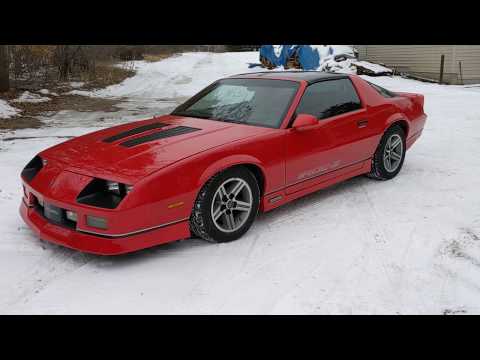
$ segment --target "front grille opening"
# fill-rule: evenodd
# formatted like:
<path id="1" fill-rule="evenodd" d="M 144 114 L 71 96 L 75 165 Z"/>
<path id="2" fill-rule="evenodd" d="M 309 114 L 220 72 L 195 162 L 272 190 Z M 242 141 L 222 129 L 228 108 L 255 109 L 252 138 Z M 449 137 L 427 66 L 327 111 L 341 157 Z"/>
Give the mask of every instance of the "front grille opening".
<path id="1" fill-rule="evenodd" d="M 22 172 L 21 175 L 27 182 L 30 182 L 43 167 L 43 163 L 42 159 L 38 156 L 35 156 L 25 167 Z"/>
<path id="2" fill-rule="evenodd" d="M 42 212 L 43 215 L 44 204 L 43 206 L 43 201 L 40 201 L 36 196 L 32 195 L 34 207 L 38 210 Z"/>
<path id="3" fill-rule="evenodd" d="M 61 226 L 66 227 L 70 229 L 76 229 L 77 222 L 71 220 L 67 218 L 66 214 L 67 210 L 52 205 L 44 202 L 40 200 L 33 195 L 34 208 L 39 214 L 49 222 Z"/>

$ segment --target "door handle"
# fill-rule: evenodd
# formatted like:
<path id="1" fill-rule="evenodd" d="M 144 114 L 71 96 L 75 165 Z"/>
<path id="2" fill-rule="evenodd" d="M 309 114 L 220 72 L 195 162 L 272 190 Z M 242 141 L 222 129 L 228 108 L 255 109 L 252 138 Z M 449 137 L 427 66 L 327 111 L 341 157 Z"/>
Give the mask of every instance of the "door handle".
<path id="1" fill-rule="evenodd" d="M 368 120 L 361 120 L 357 121 L 357 124 L 358 128 L 363 128 L 367 126 L 368 124 Z"/>

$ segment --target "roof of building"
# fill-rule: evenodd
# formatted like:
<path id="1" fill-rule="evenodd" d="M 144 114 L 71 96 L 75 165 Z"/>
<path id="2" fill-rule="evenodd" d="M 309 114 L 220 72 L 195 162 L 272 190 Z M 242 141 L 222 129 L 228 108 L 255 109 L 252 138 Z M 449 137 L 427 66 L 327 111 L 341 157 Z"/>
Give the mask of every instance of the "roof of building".
<path id="1" fill-rule="evenodd" d="M 299 81 L 304 80 L 308 82 L 315 82 L 320 80 L 331 79 L 344 78 L 348 76 L 345 74 L 331 73 L 327 72 L 313 71 L 263 71 L 265 72 L 260 72 L 239 74 L 231 76 L 231 78 L 253 78 L 274 79 L 278 79 L 295 80 Z"/>

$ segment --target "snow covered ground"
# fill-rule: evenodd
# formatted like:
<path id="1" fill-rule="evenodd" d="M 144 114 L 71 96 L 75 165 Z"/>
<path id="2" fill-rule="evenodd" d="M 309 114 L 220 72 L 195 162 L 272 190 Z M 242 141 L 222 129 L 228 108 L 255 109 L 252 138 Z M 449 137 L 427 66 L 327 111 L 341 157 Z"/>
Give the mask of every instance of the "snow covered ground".
<path id="1" fill-rule="evenodd" d="M 6 119 L 16 115 L 17 113 L 18 115 L 19 110 L 9 105 L 7 101 L 0 99 L 0 118 Z"/>
<path id="2" fill-rule="evenodd" d="M 47 118 L 47 128 L 0 133 L 0 314 L 140 313 L 183 314 L 190 313 L 229 314 L 425 314 L 480 313 L 480 87 L 451 86 L 431 84 L 394 77 L 368 78 L 373 82 L 392 90 L 418 92 L 425 95 L 425 109 L 429 116 L 423 136 L 408 153 L 402 173 L 392 181 L 378 182 L 362 177 L 347 181 L 260 216 L 249 232 L 237 242 L 216 245 L 193 239 L 160 246 L 120 257 L 99 257 L 80 253 L 39 241 L 22 222 L 17 211 L 21 197 L 19 174 L 23 166 L 40 150 L 64 140 L 63 136 L 76 136 L 102 127 L 169 111 L 180 101 L 221 76 L 248 71 L 246 62 L 257 62 L 256 53 L 220 54 L 195 53 L 172 58 L 156 63 L 138 63 L 138 75 L 93 96 L 123 97 L 122 110 L 116 113 L 83 113 L 64 111 Z"/>
<path id="3" fill-rule="evenodd" d="M 35 103 L 46 102 L 52 100 L 48 97 L 39 95 L 39 94 L 32 93 L 28 91 L 24 91 L 21 96 L 20 96 L 16 99 L 12 100 L 12 102 L 18 102 L 23 103 L 21 102 L 31 103 Z"/>
<path id="4" fill-rule="evenodd" d="M 199 52 L 185 54 L 181 56 L 174 56 L 159 62 L 148 62 L 140 61 L 136 62 L 137 75 L 127 79 L 120 84 L 111 86 L 94 93 L 95 96 L 110 97 L 126 96 L 136 99 L 168 99 L 191 96 L 214 81 L 222 77 L 235 74 L 259 71 L 258 69 L 248 69 L 247 63 L 258 63 L 258 52 L 250 52 L 236 53 L 233 57 L 231 53 L 207 53 Z M 73 90 L 77 94 L 89 95 L 90 93 L 79 90 Z"/>

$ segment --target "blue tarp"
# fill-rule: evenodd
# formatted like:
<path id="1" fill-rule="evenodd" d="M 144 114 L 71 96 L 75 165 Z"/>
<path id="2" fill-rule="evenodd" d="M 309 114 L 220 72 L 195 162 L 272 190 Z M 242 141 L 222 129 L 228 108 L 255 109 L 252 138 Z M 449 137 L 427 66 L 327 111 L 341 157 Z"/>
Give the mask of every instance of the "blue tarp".
<path id="1" fill-rule="evenodd" d="M 320 56 L 317 49 L 311 48 L 313 47 L 303 45 L 298 47 L 297 54 L 298 61 L 301 65 L 303 70 L 313 70 L 319 67 L 320 61 Z"/>
<path id="2" fill-rule="evenodd" d="M 281 46 L 281 50 L 279 56 L 276 56 L 273 45 L 262 45 L 260 49 L 260 56 L 262 56 L 269 60 L 275 67 L 281 66 L 285 66 L 289 58 L 295 54 L 303 70 L 316 70 L 320 65 L 321 56 L 318 51 L 319 50 L 309 45 L 285 45 Z M 329 47 L 327 56 L 333 55 L 334 51 L 332 47 Z"/>
<path id="3" fill-rule="evenodd" d="M 288 51 L 290 47 L 289 45 L 285 45 L 281 46 L 281 50 L 279 56 L 276 55 L 275 50 L 273 45 L 262 45 L 260 48 L 260 57 L 263 57 L 270 61 L 275 67 L 281 66 L 285 65 L 288 59 Z"/>

